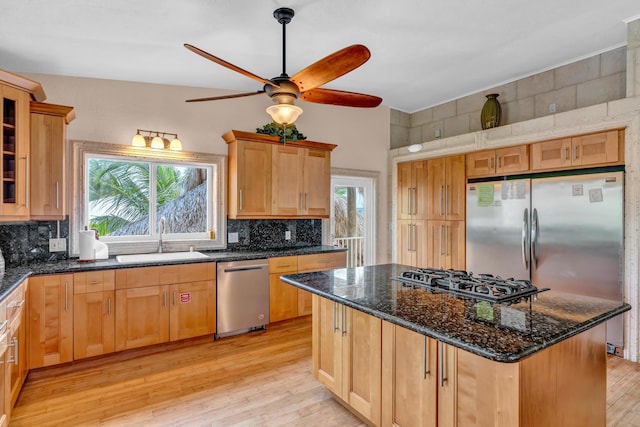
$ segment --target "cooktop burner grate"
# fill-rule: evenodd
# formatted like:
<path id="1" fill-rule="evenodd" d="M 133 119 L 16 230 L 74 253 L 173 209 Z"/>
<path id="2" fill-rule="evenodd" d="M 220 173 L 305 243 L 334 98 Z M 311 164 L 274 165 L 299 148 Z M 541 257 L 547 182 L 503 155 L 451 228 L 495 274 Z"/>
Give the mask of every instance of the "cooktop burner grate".
<path id="1" fill-rule="evenodd" d="M 416 286 L 435 291 L 447 291 L 456 295 L 492 302 L 516 302 L 544 291 L 548 290 L 548 288 L 539 289 L 528 280 L 504 279 L 499 276 L 488 274 L 475 275 L 461 270 L 449 270 L 426 268 L 417 268 L 404 272 L 395 279 L 406 285 Z"/>

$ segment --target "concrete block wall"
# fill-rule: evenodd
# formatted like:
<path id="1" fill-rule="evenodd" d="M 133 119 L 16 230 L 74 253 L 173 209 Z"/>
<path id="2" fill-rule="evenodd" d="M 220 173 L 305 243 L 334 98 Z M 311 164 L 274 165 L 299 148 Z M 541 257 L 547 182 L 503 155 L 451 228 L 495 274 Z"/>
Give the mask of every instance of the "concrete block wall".
<path id="1" fill-rule="evenodd" d="M 511 124 L 554 114 L 551 107 L 555 103 L 555 114 L 624 98 L 626 97 L 626 74 L 627 52 L 625 46 L 610 51 L 471 95 L 410 114 L 391 109 L 391 134 L 390 149 L 473 132 L 481 130 L 480 113 L 486 99 L 486 94 L 497 93 L 502 109 L 501 125 Z"/>

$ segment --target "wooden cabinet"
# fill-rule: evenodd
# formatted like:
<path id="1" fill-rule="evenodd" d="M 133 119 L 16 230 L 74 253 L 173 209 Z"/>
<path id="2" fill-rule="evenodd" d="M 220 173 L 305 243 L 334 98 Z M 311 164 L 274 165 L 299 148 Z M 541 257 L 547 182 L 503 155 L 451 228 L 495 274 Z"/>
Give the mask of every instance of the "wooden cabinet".
<path id="1" fill-rule="evenodd" d="M 410 427 L 414 426 L 435 427 L 437 423 L 437 411 L 438 385 L 437 341 L 402 327 L 383 321 L 382 326 L 382 425 L 387 426 Z"/>
<path id="2" fill-rule="evenodd" d="M 624 132 L 619 130 L 610 131 L 540 142 L 531 144 L 531 170 L 542 170 L 565 169 L 588 166 L 624 164 L 623 144 Z"/>
<path id="3" fill-rule="evenodd" d="M 73 297 L 74 305 L 73 336 L 74 360 L 107 354 L 115 351 L 115 274 L 114 270 L 74 273 L 74 293 Z"/>
<path id="4" fill-rule="evenodd" d="M 433 220 L 465 220 L 465 214 L 466 184 L 465 173 L 465 155 L 459 155 L 436 159 L 427 160 L 427 193 L 428 219 Z"/>
<path id="5" fill-rule="evenodd" d="M 228 181 L 228 218 L 272 218 L 293 217 L 330 218 L 330 154 L 336 145 L 309 141 L 299 141 L 282 144 L 277 137 L 233 130 L 226 133 L 223 137 L 228 145 L 229 174 Z"/>
<path id="6" fill-rule="evenodd" d="M 427 218 L 427 202 L 428 198 L 427 187 L 428 183 L 427 176 L 427 161 L 412 161 L 414 162 L 399 163 L 397 167 L 398 184 L 397 193 L 397 205 L 398 209 L 397 216 L 399 220 L 418 220 Z"/>
<path id="7" fill-rule="evenodd" d="M 25 379 L 29 369 L 27 354 L 28 349 L 27 340 L 27 308 L 28 280 L 26 280 L 10 293 L 10 295 L 5 299 L 6 305 L 6 318 L 9 323 L 7 359 L 5 377 L 8 382 L 7 390 L 8 404 L 8 408 L 13 408 Z"/>
<path id="8" fill-rule="evenodd" d="M 465 269 L 465 221 L 428 221 L 427 239 L 429 246 L 426 251 L 429 254 L 427 264 L 429 267 L 446 269 Z"/>
<path id="9" fill-rule="evenodd" d="M 29 93 L 12 87 L 0 85 L 0 116 L 2 120 L 2 137 L 0 148 L 2 155 L 2 163 L 0 161 L 2 186 L 0 188 L 1 197 L 0 210 L 1 220 L 23 220 L 29 218 L 29 131 L 29 107 L 30 97 Z"/>
<path id="10" fill-rule="evenodd" d="M 215 333 L 216 323 L 216 283 L 212 276 L 207 280 L 175 284 L 171 285 L 170 329 L 169 334 L 170 340 L 173 341 L 211 334 Z"/>
<path id="11" fill-rule="evenodd" d="M 30 107 L 31 114 L 30 151 L 30 161 L 29 170 L 38 172 L 30 174 L 30 215 L 32 219 L 41 220 L 63 220 L 67 214 L 66 185 L 66 125 L 75 118 L 74 108 L 70 107 L 43 103 L 31 102 Z"/>
<path id="12" fill-rule="evenodd" d="M 409 220 L 398 220 L 398 232 L 397 259 L 398 263 L 418 267 L 429 267 L 427 231 L 427 225 L 428 221 L 424 220 L 411 221 Z"/>
<path id="13" fill-rule="evenodd" d="M 271 146 L 257 142 L 243 140 L 239 140 L 229 145 L 228 213 L 230 218 L 240 218 L 263 217 L 271 215 L 271 183 L 272 159 Z"/>
<path id="14" fill-rule="evenodd" d="M 322 149 L 299 148 L 294 146 L 282 145 L 272 145 L 272 191 L 273 205 L 272 214 L 276 216 L 305 216 L 325 218 L 330 217 L 330 181 L 331 177 L 330 166 L 330 152 Z"/>
<path id="15" fill-rule="evenodd" d="M 313 349 L 312 363 L 314 376 L 338 398 L 355 411 L 374 425 L 380 425 L 381 409 L 381 347 L 382 321 L 377 318 L 313 294 L 313 317 L 312 321 Z"/>
<path id="16" fill-rule="evenodd" d="M 7 427 L 9 420 L 10 412 L 8 386 L 9 388 L 9 377 L 7 376 L 8 356 L 9 323 L 6 317 L 6 302 L 2 301 L 0 304 L 0 427 Z"/>
<path id="17" fill-rule="evenodd" d="M 487 150 L 466 154 L 466 172 L 467 178 L 498 175 L 506 175 L 527 172 L 529 169 L 529 145 L 521 145 L 511 147 L 501 148 L 493 150 Z"/>
<path id="18" fill-rule="evenodd" d="M 333 252 L 327 253 L 269 258 L 270 284 L 270 322 L 274 322 L 301 316 L 312 314 L 312 294 L 308 292 L 285 283 L 278 278 L 282 275 L 315 271 L 320 271 L 346 267 L 346 252 Z"/>
<path id="19" fill-rule="evenodd" d="M 213 333 L 215 329 L 215 263 L 198 263 L 155 267 L 146 267 L 117 270 L 115 278 L 115 347 L 117 351 Z"/>
<path id="20" fill-rule="evenodd" d="M 33 369 L 73 361 L 73 352 L 74 334 L 73 325 L 74 313 L 73 274 L 60 274 L 58 275 L 37 276 L 30 278 L 29 305 L 29 367 Z"/>
<path id="21" fill-rule="evenodd" d="M 270 302 L 270 322 L 277 322 L 283 320 L 294 318 L 298 316 L 298 288 L 281 281 L 280 276 L 286 274 L 292 274 L 297 273 L 298 269 L 297 264 L 297 256 L 269 258 Z"/>

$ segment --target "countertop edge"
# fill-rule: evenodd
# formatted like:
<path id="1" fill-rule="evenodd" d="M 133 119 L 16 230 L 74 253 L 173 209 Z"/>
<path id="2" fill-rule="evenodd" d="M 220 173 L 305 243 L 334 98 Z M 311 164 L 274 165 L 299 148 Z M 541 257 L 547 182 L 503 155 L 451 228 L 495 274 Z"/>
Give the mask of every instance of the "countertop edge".
<path id="1" fill-rule="evenodd" d="M 133 268 L 213 262 L 226 262 L 287 256 L 297 256 L 339 252 L 346 252 L 347 249 L 335 246 L 319 245 L 306 247 L 264 250 L 260 251 L 198 251 L 209 256 L 209 258 L 156 262 L 128 263 L 120 263 L 115 260 L 115 255 L 105 260 L 97 260 L 93 262 L 80 262 L 76 259 L 65 260 L 54 262 L 40 262 L 6 268 L 4 274 L 0 276 L 0 302 L 28 277 L 55 274 L 64 274 L 85 272 L 90 271 Z"/>
<path id="2" fill-rule="evenodd" d="M 631 309 L 630 304 L 624 303 L 617 309 L 606 314 L 589 320 L 575 327 L 569 332 L 557 336 L 541 344 L 532 346 L 518 353 L 497 353 L 460 341 L 434 330 L 370 308 L 341 297 L 325 292 L 290 279 L 286 275 L 279 277 L 283 282 L 325 298 L 340 303 L 357 310 L 429 337 L 493 361 L 504 363 L 514 363 L 519 362 L 526 358 L 559 342 L 579 334 Z"/>

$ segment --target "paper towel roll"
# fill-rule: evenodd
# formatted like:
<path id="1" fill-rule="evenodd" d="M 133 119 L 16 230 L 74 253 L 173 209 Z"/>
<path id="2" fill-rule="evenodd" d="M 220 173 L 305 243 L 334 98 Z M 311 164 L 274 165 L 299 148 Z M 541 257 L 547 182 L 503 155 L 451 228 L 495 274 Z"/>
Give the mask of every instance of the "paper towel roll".
<path id="1" fill-rule="evenodd" d="M 95 260 L 95 252 L 94 248 L 95 236 L 95 230 L 80 230 L 79 233 L 79 261 L 87 262 Z"/>

